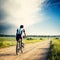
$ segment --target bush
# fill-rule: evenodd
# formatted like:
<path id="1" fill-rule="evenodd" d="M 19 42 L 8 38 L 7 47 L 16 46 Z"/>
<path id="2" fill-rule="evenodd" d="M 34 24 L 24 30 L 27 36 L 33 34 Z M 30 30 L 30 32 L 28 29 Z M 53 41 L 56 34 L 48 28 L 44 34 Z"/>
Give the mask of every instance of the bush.
<path id="1" fill-rule="evenodd" d="M 40 40 L 43 40 L 41 37 Z"/>
<path id="2" fill-rule="evenodd" d="M 56 38 L 54 39 L 58 39 L 60 38 Z"/>
<path id="3" fill-rule="evenodd" d="M 27 40 L 33 40 L 33 38 L 27 38 Z"/>

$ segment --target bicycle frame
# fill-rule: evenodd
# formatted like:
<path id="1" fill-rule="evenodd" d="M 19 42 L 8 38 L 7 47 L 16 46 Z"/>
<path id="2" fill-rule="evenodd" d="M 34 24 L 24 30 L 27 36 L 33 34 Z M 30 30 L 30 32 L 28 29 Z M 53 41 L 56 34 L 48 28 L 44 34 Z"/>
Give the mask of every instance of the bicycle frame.
<path id="1" fill-rule="evenodd" d="M 19 51 L 22 53 L 23 53 L 22 46 L 22 39 L 19 39 L 19 41 L 17 41 L 16 50 L 16 55 L 18 55 Z"/>

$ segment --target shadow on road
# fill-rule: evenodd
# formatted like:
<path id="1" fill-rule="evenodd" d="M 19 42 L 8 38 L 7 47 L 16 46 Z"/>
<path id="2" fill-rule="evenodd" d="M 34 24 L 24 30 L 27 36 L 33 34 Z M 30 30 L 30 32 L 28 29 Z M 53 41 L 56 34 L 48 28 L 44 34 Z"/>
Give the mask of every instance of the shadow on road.
<path id="1" fill-rule="evenodd" d="M 3 54 L 0 54 L 0 58 L 2 56 L 16 56 L 16 54 L 8 54 L 10 53 L 5 54 L 1 53 Z"/>
<path id="2" fill-rule="evenodd" d="M 49 60 L 45 57 L 43 58 L 42 56 L 41 58 L 33 59 L 34 60 Z"/>
<path id="3" fill-rule="evenodd" d="M 41 52 L 40 55 L 39 53 L 37 58 L 33 58 L 33 60 L 48 60 L 48 51 L 46 51 L 50 49 L 48 48 L 38 48 L 38 50 L 42 50 L 47 52 Z M 42 56 L 42 57 L 41 58 L 41 56 Z"/>

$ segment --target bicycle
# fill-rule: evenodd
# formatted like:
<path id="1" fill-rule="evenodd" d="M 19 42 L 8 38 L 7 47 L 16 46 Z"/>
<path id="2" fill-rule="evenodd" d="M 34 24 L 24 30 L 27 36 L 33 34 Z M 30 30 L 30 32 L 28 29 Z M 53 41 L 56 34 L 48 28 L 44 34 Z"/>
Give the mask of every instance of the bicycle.
<path id="1" fill-rule="evenodd" d="M 19 52 L 23 53 L 24 44 L 22 42 L 20 38 L 18 42 L 17 40 L 16 49 L 16 54 L 17 56 Z"/>

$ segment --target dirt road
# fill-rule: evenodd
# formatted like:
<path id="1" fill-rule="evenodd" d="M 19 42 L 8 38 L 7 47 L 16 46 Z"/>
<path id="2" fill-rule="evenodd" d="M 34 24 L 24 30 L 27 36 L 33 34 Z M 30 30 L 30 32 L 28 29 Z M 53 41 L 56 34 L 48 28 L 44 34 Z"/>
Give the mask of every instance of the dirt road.
<path id="1" fill-rule="evenodd" d="M 26 44 L 24 50 L 23 48 L 23 53 L 21 53 L 17 56 L 15 52 L 16 51 L 15 46 L 7 48 L 1 49 L 0 50 L 0 60 L 47 60 L 48 50 L 49 52 L 50 41 L 48 40 L 45 41 L 31 44 Z"/>

